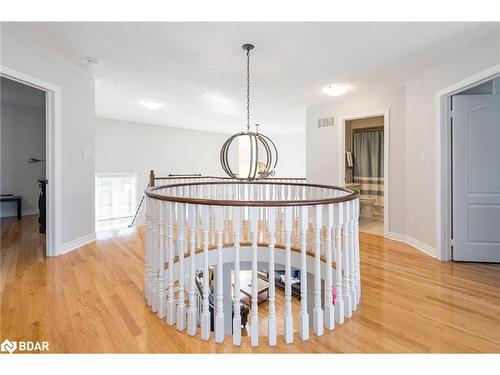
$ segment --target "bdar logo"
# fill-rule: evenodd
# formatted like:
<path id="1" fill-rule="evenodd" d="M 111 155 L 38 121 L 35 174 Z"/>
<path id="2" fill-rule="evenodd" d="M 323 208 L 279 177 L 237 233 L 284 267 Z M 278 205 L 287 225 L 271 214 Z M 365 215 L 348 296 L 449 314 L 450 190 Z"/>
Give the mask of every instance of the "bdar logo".
<path id="1" fill-rule="evenodd" d="M 17 348 L 17 342 L 15 341 L 11 341 L 7 339 L 6 339 L 1 343 L 0 348 L 0 350 L 3 352 L 8 352 L 12 354 Z"/>

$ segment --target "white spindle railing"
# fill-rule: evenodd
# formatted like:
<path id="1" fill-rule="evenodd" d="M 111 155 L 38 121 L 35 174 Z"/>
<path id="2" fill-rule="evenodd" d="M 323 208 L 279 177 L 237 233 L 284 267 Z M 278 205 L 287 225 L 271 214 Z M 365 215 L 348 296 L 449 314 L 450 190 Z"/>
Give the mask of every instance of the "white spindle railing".
<path id="1" fill-rule="evenodd" d="M 226 335 L 232 335 L 232 345 L 242 345 L 242 307 L 240 277 L 242 261 L 251 265 L 249 333 L 251 346 L 259 346 L 259 304 L 262 297 L 259 292 L 258 268 L 262 267 L 268 271 L 268 341 L 271 346 L 278 344 L 278 320 L 283 318 L 283 342 L 293 344 L 294 330 L 294 317 L 292 309 L 292 282 L 291 277 L 292 269 L 300 269 L 300 303 L 298 333 L 301 340 L 310 340 L 310 326 L 317 337 L 323 335 L 325 327 L 329 332 L 352 315 L 361 299 L 359 239 L 358 231 L 359 201 L 354 193 L 339 188 L 276 180 L 254 183 L 247 183 L 193 179 L 189 184 L 183 179 L 176 183 L 147 189 L 145 239 L 144 296 L 152 310 L 169 325 L 176 325 L 178 330 L 187 330 L 188 335 L 195 336 L 200 326 L 201 340 L 209 340 L 213 330 L 217 344 L 224 342 Z M 276 315 L 276 263 L 284 267 L 284 313 L 282 317 Z M 232 289 L 232 317 L 224 313 L 224 293 Z M 226 264 L 233 265 L 232 286 L 228 289 L 224 288 Z M 313 285 L 308 286 L 308 274 L 312 275 Z M 231 331 L 226 330 L 228 319 L 232 327 Z M 312 318 L 308 312 L 308 305 L 312 306 Z M 201 284 L 196 283 L 199 272 Z M 215 281 L 211 276 L 215 270 Z"/>

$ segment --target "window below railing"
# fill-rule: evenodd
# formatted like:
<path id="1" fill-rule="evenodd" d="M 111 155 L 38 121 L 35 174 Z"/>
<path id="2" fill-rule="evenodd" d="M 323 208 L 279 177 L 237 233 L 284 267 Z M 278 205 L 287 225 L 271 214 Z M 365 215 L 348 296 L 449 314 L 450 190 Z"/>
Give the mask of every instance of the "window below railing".
<path id="1" fill-rule="evenodd" d="M 128 226 L 136 210 L 136 200 L 137 178 L 135 173 L 98 173 L 96 176 L 96 231 L 122 228 Z"/>

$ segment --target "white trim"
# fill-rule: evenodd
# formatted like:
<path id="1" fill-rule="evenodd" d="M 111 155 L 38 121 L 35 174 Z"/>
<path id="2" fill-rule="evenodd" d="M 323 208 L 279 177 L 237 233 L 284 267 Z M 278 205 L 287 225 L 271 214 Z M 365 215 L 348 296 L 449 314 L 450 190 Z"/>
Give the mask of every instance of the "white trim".
<path id="1" fill-rule="evenodd" d="M 389 232 L 389 239 L 391 240 L 403 242 L 420 251 L 431 257 L 436 258 L 437 256 L 437 250 L 431 246 L 417 240 L 410 236 L 393 232 Z"/>
<path id="2" fill-rule="evenodd" d="M 96 241 L 96 236 L 95 232 L 75 240 L 70 241 L 66 243 L 61 244 L 57 250 L 56 256 L 61 255 L 76 249 L 85 245 L 92 242 Z"/>
<path id="3" fill-rule="evenodd" d="M 345 121 L 354 120 L 379 116 L 384 116 L 384 237 L 389 239 L 389 234 L 390 212 L 389 208 L 390 204 L 390 164 L 389 160 L 390 148 L 390 108 L 382 109 L 347 115 L 343 115 L 339 116 L 340 133 L 339 140 L 339 173 L 338 178 L 340 183 L 344 186 L 345 184 Z"/>
<path id="4" fill-rule="evenodd" d="M 46 256 L 56 256 L 61 245 L 62 228 L 61 207 L 62 203 L 61 190 L 61 91 L 60 87 L 15 70 L 6 66 L 0 65 L 0 75 L 13 80 L 42 90 L 46 92 L 46 172 L 46 176 L 48 181 L 47 188 L 47 213 Z"/>
<path id="5" fill-rule="evenodd" d="M 459 92 L 491 79 L 500 74 L 500 63 L 466 78 L 436 92 L 435 96 L 436 116 L 435 120 L 436 156 L 436 253 L 439 260 L 452 260 L 451 248 L 449 245 L 450 221 L 450 195 L 449 182 L 450 170 L 449 165 L 450 161 L 449 138 L 449 118 L 447 108 L 449 97 Z"/>

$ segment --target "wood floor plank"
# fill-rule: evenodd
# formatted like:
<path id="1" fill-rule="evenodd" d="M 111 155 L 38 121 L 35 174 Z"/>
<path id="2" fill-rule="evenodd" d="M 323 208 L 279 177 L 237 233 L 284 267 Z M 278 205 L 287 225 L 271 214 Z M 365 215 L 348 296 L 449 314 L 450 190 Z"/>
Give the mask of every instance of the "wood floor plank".
<path id="1" fill-rule="evenodd" d="M 98 241 L 56 258 L 44 258 L 44 236 L 37 233 L 36 217 L 23 217 L 21 221 L 9 218 L 1 219 L 0 288 L 0 337 L 15 340 L 49 341 L 51 352 L 74 353 L 320 353 L 413 353 L 500 352 L 500 264 L 439 262 L 405 244 L 369 234 L 360 234 L 362 287 L 363 295 L 359 308 L 346 323 L 321 337 L 310 334 L 310 341 L 303 342 L 297 335 L 299 302 L 293 297 L 294 331 L 294 344 L 284 345 L 282 317 L 284 306 L 284 293 L 277 288 L 278 345 L 271 348 L 266 342 L 268 303 L 259 304 L 260 347 L 251 348 L 248 337 L 243 337 L 241 347 L 233 347 L 229 336 L 222 345 L 215 343 L 213 338 L 207 342 L 201 340 L 199 334 L 192 337 L 159 319 L 150 310 L 143 298 L 143 234 L 141 230 L 129 229 L 99 234 Z"/>

